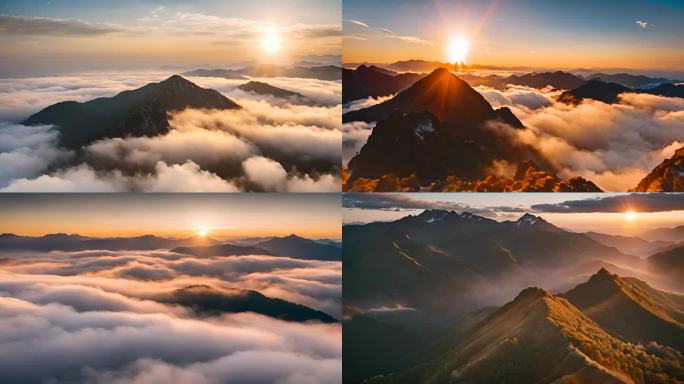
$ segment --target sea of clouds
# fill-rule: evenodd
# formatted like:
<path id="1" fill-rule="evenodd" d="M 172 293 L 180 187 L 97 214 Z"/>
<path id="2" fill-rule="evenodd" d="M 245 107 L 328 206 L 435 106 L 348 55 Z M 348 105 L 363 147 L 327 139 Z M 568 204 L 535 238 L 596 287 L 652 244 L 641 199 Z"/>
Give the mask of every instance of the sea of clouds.
<path id="1" fill-rule="evenodd" d="M 275 86 L 301 93 L 307 100 L 289 100 L 243 92 L 236 87 L 248 81 L 193 77 L 187 78 L 202 87 L 215 89 L 242 106 L 244 110 L 214 111 L 188 109 L 170 114 L 170 133 L 161 136 L 102 139 L 82 148 L 84 159 L 75 163 L 75 154 L 58 146 L 57 132 L 50 126 L 27 127 L 17 123 L 43 108 L 64 100 L 87 101 L 99 97 L 110 97 L 121 91 L 164 80 L 169 74 L 148 72 L 136 74 L 105 73 L 52 77 L 8 79 L 0 79 L 0 189 L 10 192 L 31 191 L 127 191 L 232 192 L 248 190 L 334 192 L 340 190 L 341 104 L 341 82 L 310 79 L 280 78 L 256 79 Z"/>
<path id="2" fill-rule="evenodd" d="M 525 125 L 528 130 L 517 130 L 502 124 L 492 124 L 491 128 L 512 141 L 518 141 L 531 145 L 547 158 L 558 170 L 558 176 L 565 178 L 579 176 L 589 179 L 605 191 L 624 192 L 633 187 L 658 164 L 673 155 L 675 150 L 684 146 L 684 99 L 645 94 L 625 93 L 620 96 L 619 104 L 608 104 L 593 100 L 586 100 L 577 105 L 569 105 L 555 101 L 562 91 L 549 88 L 538 89 L 522 86 L 511 85 L 504 91 L 482 86 L 474 88 L 495 108 L 508 106 Z M 343 165 L 347 163 L 363 147 L 376 123 L 351 122 L 343 124 Z M 363 108 L 382 102 L 385 98 L 370 98 L 345 104 L 345 111 Z M 516 165 L 498 164 L 500 168 L 515 171 Z"/>
<path id="3" fill-rule="evenodd" d="M 258 382 L 289 383 L 341 383 L 341 325 L 335 324 L 288 322 L 252 313 L 237 313 L 203 317 L 184 307 L 165 304 L 160 298 L 176 289 L 196 284 L 205 284 L 217 289 L 249 289 L 311 307 L 340 319 L 341 303 L 341 262 L 303 260 L 260 255 L 200 258 L 160 250 L 142 251 L 21 252 L 4 254 L 0 266 L 0 358 L 3 363 L 2 377 L 10 382 L 146 383 L 190 382 L 195 383 L 235 383 Z"/>

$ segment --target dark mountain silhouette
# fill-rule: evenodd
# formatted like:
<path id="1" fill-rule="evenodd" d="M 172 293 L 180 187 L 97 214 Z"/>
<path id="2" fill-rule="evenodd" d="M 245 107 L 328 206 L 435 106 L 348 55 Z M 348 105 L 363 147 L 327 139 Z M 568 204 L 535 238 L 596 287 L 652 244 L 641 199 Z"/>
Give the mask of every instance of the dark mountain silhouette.
<path id="1" fill-rule="evenodd" d="M 204 246 L 190 247 L 177 247 L 170 250 L 173 252 L 203 257 L 222 256 L 254 255 L 271 255 L 271 253 L 258 247 L 250 246 L 243 246 L 231 244 L 221 244 L 217 245 Z"/>
<path id="2" fill-rule="evenodd" d="M 239 70 L 213 69 L 197 69 L 191 71 L 183 72 L 183 75 L 187 76 L 206 77 L 218 77 L 228 79 L 233 79 L 246 80 L 247 78 L 241 74 Z"/>
<path id="3" fill-rule="evenodd" d="M 421 364 L 411 364 L 404 372 L 378 375 L 366 382 L 373 383 L 400 383 L 415 382 L 428 383 L 561 383 L 670 383 L 684 380 L 683 359 L 675 350 L 655 344 L 642 347 L 626 343 L 611 335 L 564 298 L 550 294 L 539 288 L 526 288 L 514 299 L 471 329 L 464 337 L 433 352 L 434 358 Z"/>
<path id="4" fill-rule="evenodd" d="M 153 136 L 167 133 L 169 129 L 168 112 L 188 108 L 237 109 L 241 107 L 215 90 L 202 88 L 176 74 L 175 75 L 159 83 L 152 83 L 138 89 L 122 92 L 111 98 L 99 98 L 83 103 L 72 101 L 61 102 L 50 106 L 27 118 L 22 124 L 27 125 L 52 124 L 60 133 L 60 144 L 68 148 L 78 148 L 98 139 L 116 137 L 139 136 Z"/>
<path id="5" fill-rule="evenodd" d="M 38 237 L 20 236 L 12 234 L 0 234 L 0 251 L 19 251 L 23 250 L 38 251 L 51 251 L 55 250 L 64 251 L 103 250 L 140 250 L 167 249 L 183 245 L 213 244 L 216 240 L 196 237 L 184 239 L 167 238 L 150 235 L 131 237 L 123 237 L 101 238 L 64 234 L 50 234 Z"/>
<path id="6" fill-rule="evenodd" d="M 651 85 L 655 85 L 663 83 L 671 83 L 672 80 L 661 78 L 653 78 L 642 75 L 634 75 L 626 73 L 611 74 L 601 73 L 595 73 L 587 77 L 587 79 L 599 79 L 602 81 L 609 83 L 616 83 L 632 88 L 638 88 Z"/>
<path id="7" fill-rule="evenodd" d="M 630 190 L 632 192 L 684 192 L 684 146 L 675 151 L 674 155 L 670 158 L 664 160 L 658 165 L 647 175 L 640 181 L 636 187 Z"/>
<path id="8" fill-rule="evenodd" d="M 358 154 L 348 162 L 349 174 L 347 189 L 359 178 L 378 179 L 386 175 L 393 175 L 400 178 L 415 176 L 419 185 L 424 186 L 436 182 L 444 182 L 449 175 L 469 182 L 486 177 L 490 173 L 493 162 L 503 160 L 515 164 L 528 160 L 535 161 L 544 171 L 551 171 L 551 165 L 531 147 L 515 140 L 511 140 L 510 136 L 499 132 L 500 126 L 492 129 L 492 125 L 504 123 L 518 129 L 524 129 L 523 125 L 507 107 L 496 110 L 476 91 L 465 82 L 445 69 L 437 69 L 391 99 L 371 107 L 343 114 L 343 121 L 378 121 L 366 143 Z"/>
<path id="9" fill-rule="evenodd" d="M 363 99 L 370 97 L 377 97 L 395 94 L 407 88 L 425 75 L 412 73 L 399 74 L 374 66 L 368 66 L 362 65 L 353 70 L 347 69 L 343 69 L 343 103 L 347 103 L 354 100 Z"/>
<path id="10" fill-rule="evenodd" d="M 277 65 L 259 65 L 233 70 L 218 69 L 208 70 L 201 69 L 182 73 L 187 76 L 210 77 L 222 77 L 230 79 L 240 78 L 245 80 L 245 76 L 270 78 L 271 77 L 286 77 L 309 78 L 323 80 L 341 80 L 342 76 L 342 68 L 334 65 L 316 66 L 311 67 L 301 66 L 286 67 Z"/>
<path id="11" fill-rule="evenodd" d="M 250 92 L 262 95 L 269 95 L 280 98 L 289 98 L 296 97 L 305 100 L 306 98 L 305 96 L 299 93 L 279 88 L 266 83 L 255 81 L 251 81 L 249 82 L 238 86 L 238 89 L 248 92 Z"/>
<path id="12" fill-rule="evenodd" d="M 512 75 L 501 80 L 501 84 L 507 84 L 522 85 L 534 88 L 544 88 L 548 86 L 558 89 L 563 89 L 567 90 L 574 89 L 584 84 L 586 81 L 570 73 L 559 71 L 553 72 L 532 73 L 521 75 Z"/>
<path id="13" fill-rule="evenodd" d="M 441 121 L 447 121 L 451 124 L 465 128 L 483 123 L 488 120 L 497 120 L 499 116 L 485 99 L 465 82 L 444 68 L 435 70 L 431 73 L 391 99 L 371 107 L 346 113 L 343 117 L 343 121 L 347 122 L 352 121 L 381 121 L 387 118 L 396 110 L 406 113 L 428 111 Z"/>
<path id="14" fill-rule="evenodd" d="M 297 236 L 293 234 L 285 237 L 278 237 L 262 242 L 255 244 L 256 247 L 263 249 L 275 255 L 284 256 L 300 259 L 321 260 L 327 260 L 336 261 L 342 259 L 342 252 L 341 248 L 334 245 L 320 244 L 315 241 Z"/>
<path id="15" fill-rule="evenodd" d="M 680 245 L 664 251 L 654 254 L 647 259 L 648 268 L 653 272 L 661 276 L 664 276 L 668 278 L 672 281 L 678 282 L 680 290 L 684 291 L 684 244 L 680 244 Z"/>
<path id="16" fill-rule="evenodd" d="M 672 242 L 662 241 L 651 241 L 645 240 L 639 237 L 632 237 L 628 236 L 614 235 L 592 232 L 587 232 L 586 235 L 595 240 L 605 245 L 614 247 L 625 253 L 637 255 L 639 256 L 650 255 L 658 251 L 663 250 L 672 246 Z"/>
<path id="17" fill-rule="evenodd" d="M 602 268 L 586 282 L 577 286 L 563 295 L 575 306 L 609 333 L 623 340 L 635 344 L 646 344 L 653 341 L 675 348 L 682 352 L 684 351 L 684 310 L 668 297 L 667 293 L 659 291 L 636 279 L 619 277 Z"/>
<path id="18" fill-rule="evenodd" d="M 282 320 L 300 322 L 310 321 L 314 320 L 326 323 L 333 323 L 338 321 L 324 312 L 312 309 L 303 305 L 289 302 L 281 299 L 268 297 L 256 291 L 239 289 L 216 289 L 206 285 L 194 285 L 179 289 L 159 299 L 164 302 L 181 305 L 188 307 L 200 314 L 219 316 L 224 313 L 253 312 Z"/>
<path id="19" fill-rule="evenodd" d="M 650 89 L 644 92 L 651 94 L 672 97 L 684 98 L 684 85 L 677 85 L 669 83 L 666 83 Z"/>
<path id="20" fill-rule="evenodd" d="M 598 79 L 593 79 L 580 86 L 569 91 L 563 92 L 559 97 L 559 101 L 570 104 L 579 103 L 585 99 L 591 99 L 601 101 L 610 104 L 618 102 L 618 95 L 625 92 L 630 92 L 632 89 L 616 83 L 608 83 Z"/>

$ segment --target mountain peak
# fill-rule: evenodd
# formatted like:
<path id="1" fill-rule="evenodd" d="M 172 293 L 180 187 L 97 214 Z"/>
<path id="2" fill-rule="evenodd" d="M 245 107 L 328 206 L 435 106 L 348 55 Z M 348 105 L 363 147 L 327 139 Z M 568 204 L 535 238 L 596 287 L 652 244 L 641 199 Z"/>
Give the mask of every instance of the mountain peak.
<path id="1" fill-rule="evenodd" d="M 524 289 L 523 289 L 513 301 L 515 302 L 521 300 L 529 298 L 541 298 L 549 296 L 549 293 L 543 289 L 539 287 L 529 287 Z"/>
<path id="2" fill-rule="evenodd" d="M 680 192 L 684 191 L 684 147 L 677 149 L 672 157 L 664 160 L 658 165 L 647 175 L 641 180 L 635 188 L 630 190 L 630 192 Z"/>
<path id="3" fill-rule="evenodd" d="M 521 226 L 529 226 L 534 225 L 539 222 L 543 222 L 544 220 L 539 217 L 529 213 L 526 213 L 520 217 L 516 222 L 516 225 Z"/>
<path id="4" fill-rule="evenodd" d="M 440 209 L 425 209 L 421 214 L 417 216 L 425 221 L 425 222 L 430 223 L 437 222 L 442 220 L 451 212 L 446 210 Z"/>
<path id="5" fill-rule="evenodd" d="M 197 85 L 181 76 L 182 75 L 175 74 L 164 80 L 158 84 L 169 87 L 182 88 L 182 89 L 189 88 L 199 88 Z"/>

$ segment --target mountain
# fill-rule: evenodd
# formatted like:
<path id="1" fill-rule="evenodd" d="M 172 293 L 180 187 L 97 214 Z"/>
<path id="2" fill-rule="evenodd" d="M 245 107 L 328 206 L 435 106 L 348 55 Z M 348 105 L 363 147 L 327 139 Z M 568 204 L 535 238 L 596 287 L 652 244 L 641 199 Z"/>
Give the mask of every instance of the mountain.
<path id="1" fill-rule="evenodd" d="M 421 364 L 413 364 L 403 372 L 379 375 L 369 380 L 369 383 L 403 383 L 407 382 L 436 383 L 609 383 L 672 383 L 684 380 L 683 357 L 675 350 L 652 343 L 642 347 L 627 343 L 613 337 L 564 298 L 550 294 L 539 288 L 526 288 L 514 299 L 471 329 L 466 336 L 445 347 L 430 360 Z"/>
<path id="2" fill-rule="evenodd" d="M 371 107 L 349 112 L 343 115 L 343 122 L 358 121 L 380 121 L 386 119 L 396 110 L 406 113 L 427 111 L 431 113 L 438 119 L 459 126 L 465 129 L 489 120 L 498 120 L 499 116 L 484 98 L 464 81 L 444 68 L 439 68 L 414 84 L 391 99 Z"/>
<path id="3" fill-rule="evenodd" d="M 275 87 L 269 84 L 261 82 L 255 81 L 251 81 L 249 82 L 238 86 L 238 89 L 243 90 L 242 91 L 255 93 L 261 95 L 269 95 L 280 98 L 289 98 L 296 97 L 305 100 L 306 98 L 305 96 L 299 93 Z"/>
<path id="4" fill-rule="evenodd" d="M 673 281 L 678 282 L 679 289 L 684 292 L 684 245 L 680 244 L 679 246 L 654 254 L 647 259 L 648 268 L 654 273 L 668 278 Z"/>
<path id="5" fill-rule="evenodd" d="M 215 90 L 202 88 L 178 75 L 175 75 L 161 82 L 146 85 L 141 88 L 122 92 L 111 98 L 99 98 L 83 103 L 72 101 L 67 101 L 54 104 L 30 116 L 21 124 L 28 125 L 51 124 L 60 132 L 60 144 L 68 148 L 78 148 L 98 139 L 117 137 L 138 136 L 152 136 L 164 134 L 169 131 L 168 112 L 190 108 L 227 109 L 240 109 L 241 107 Z"/>
<path id="6" fill-rule="evenodd" d="M 384 175 L 378 179 L 364 178 L 358 178 L 350 182 L 345 180 L 343 186 L 345 192 L 388 192 L 392 191 L 409 192 L 415 192 L 428 190 L 432 192 L 573 192 L 602 192 L 593 182 L 580 177 L 575 177 L 568 179 L 561 179 L 543 171 L 533 161 L 523 161 L 518 166 L 516 173 L 513 178 L 502 176 L 489 175 L 483 179 L 469 181 L 453 176 L 447 176 L 444 182 L 436 182 L 429 186 L 422 186 L 413 173 L 410 177 L 399 178 L 392 174 Z"/>
<path id="7" fill-rule="evenodd" d="M 412 73 L 399 74 L 374 66 L 368 66 L 362 65 L 353 70 L 347 69 L 343 69 L 343 103 L 347 103 L 354 100 L 365 99 L 369 97 L 375 98 L 395 94 L 407 88 L 425 75 Z"/>
<path id="8" fill-rule="evenodd" d="M 338 322 L 333 317 L 323 312 L 312 309 L 303 305 L 293 303 L 277 298 L 271 298 L 253 290 L 235 289 L 216 289 L 206 285 L 192 285 L 174 291 L 170 294 L 159 299 L 164 302 L 186 306 L 201 314 L 219 316 L 224 313 L 252 312 L 287 321 L 303 322 L 314 320 L 326 323 Z"/>
<path id="9" fill-rule="evenodd" d="M 398 304 L 419 310 L 427 315 L 447 312 L 445 305 L 451 305 L 449 310 L 466 311 L 470 306 L 496 304 L 505 296 L 509 297 L 524 287 L 543 280 L 556 289 L 564 289 L 577 283 L 576 276 L 565 272 L 580 265 L 596 260 L 625 265 L 639 265 L 640 259 L 599 243 L 583 234 L 566 231 L 535 215 L 522 215 L 518 220 L 500 222 L 466 212 L 460 213 L 442 210 L 428 210 L 416 216 L 408 216 L 395 221 L 360 225 L 344 225 L 343 230 L 343 282 L 346 304 L 366 308 Z M 435 292 L 451 292 L 445 296 Z"/>
<path id="10" fill-rule="evenodd" d="M 593 79 L 580 86 L 571 90 L 562 93 L 559 97 L 559 101 L 570 104 L 580 103 L 583 99 L 591 99 L 601 101 L 605 103 L 612 104 L 618 102 L 618 95 L 625 92 L 630 92 L 632 89 L 616 83 L 608 83 L 598 79 Z"/>
<path id="11" fill-rule="evenodd" d="M 191 247 L 178 247 L 171 249 L 171 252 L 179 253 L 203 257 L 222 256 L 256 255 L 271 255 L 271 253 L 258 247 L 250 246 L 244 246 L 229 244 L 222 244 L 218 245 L 205 246 Z"/>
<path id="12" fill-rule="evenodd" d="M 322 260 L 337 261 L 342 260 L 342 250 L 338 247 L 334 245 L 320 244 L 315 241 L 300 237 L 293 234 L 285 237 L 275 238 L 255 244 L 256 247 L 263 249 L 275 255 L 284 256 L 300 259 L 315 260 Z"/>
<path id="13" fill-rule="evenodd" d="M 241 75 L 239 70 L 213 69 L 198 69 L 190 71 L 184 72 L 181 74 L 186 76 L 207 77 L 218 77 L 228 79 L 233 79 L 244 80 L 248 79 L 245 76 Z"/>
<path id="14" fill-rule="evenodd" d="M 637 237 L 614 235 L 592 232 L 587 232 L 586 235 L 595 240 L 607 246 L 615 247 L 625 253 L 639 256 L 652 254 L 656 252 L 672 246 L 672 242 L 662 241 L 650 241 Z"/>
<path id="15" fill-rule="evenodd" d="M 199 238 L 176 239 L 147 235 L 132 237 L 120 237 L 104 238 L 88 237 L 58 233 L 38 237 L 20 236 L 12 234 L 0 234 L 0 251 L 39 251 L 43 252 L 54 251 L 113 250 L 142 250 L 167 249 L 183 245 L 212 244 L 216 240 Z"/>
<path id="16" fill-rule="evenodd" d="M 665 78 L 654 78 L 642 75 L 634 75 L 626 73 L 611 74 L 601 73 L 595 73 L 587 77 L 588 80 L 597 79 L 609 83 L 615 83 L 632 88 L 639 88 L 651 85 L 656 85 L 664 83 L 670 83 L 673 81 Z"/>
<path id="17" fill-rule="evenodd" d="M 657 86 L 653 88 L 647 90 L 646 93 L 658 95 L 662 96 L 673 97 L 684 98 L 684 85 L 677 85 L 669 83 L 665 83 Z"/>
<path id="18" fill-rule="evenodd" d="M 672 347 L 684 353 L 684 310 L 668 297 L 667 293 L 659 291 L 636 279 L 624 278 L 613 274 L 602 268 L 587 281 L 577 286 L 563 295 L 575 306 L 609 333 L 625 341 L 635 344 L 646 344 L 653 341 Z"/>
<path id="19" fill-rule="evenodd" d="M 665 160 L 658 165 L 647 175 L 640 181 L 636 187 L 630 190 L 632 192 L 684 192 L 684 146 L 675 151 L 674 155 L 670 158 Z"/>
<path id="20" fill-rule="evenodd" d="M 286 77 L 307 78 L 333 81 L 342 79 L 342 68 L 335 65 L 313 66 L 312 67 L 297 65 L 298 66 L 287 67 L 275 65 L 257 65 L 234 70 L 216 69 L 210 70 L 200 69 L 183 73 L 183 75 L 189 76 L 208 77 L 223 77 L 229 79 L 245 79 L 246 76 L 267 78 L 276 77 Z"/>
<path id="21" fill-rule="evenodd" d="M 522 85 L 524 86 L 541 89 L 550 86 L 557 89 L 563 89 L 568 90 L 578 88 L 586 82 L 583 79 L 570 73 L 559 71 L 553 72 L 532 73 L 521 75 L 516 75 L 514 74 L 501 80 L 501 83 L 506 84 Z"/>
<path id="22" fill-rule="evenodd" d="M 671 227 L 659 228 L 642 233 L 640 236 L 645 239 L 652 241 L 666 241 L 680 243 L 684 237 L 684 225 L 675 227 Z"/>
<path id="23" fill-rule="evenodd" d="M 465 82 L 445 69 L 437 69 L 391 99 L 371 107 L 349 112 L 343 115 L 343 121 L 378 121 L 366 143 L 357 154 L 348 162 L 349 174 L 347 189 L 359 178 L 378 179 L 386 175 L 393 175 L 400 178 L 415 176 L 419 185 L 424 186 L 437 182 L 444 182 L 450 175 L 468 181 L 484 178 L 490 173 L 494 163 L 503 160 L 515 164 L 531 159 L 545 170 L 551 170 L 551 165 L 530 146 L 510 139 L 508 135 L 500 133 L 500 129 L 487 129 L 492 125 L 506 123 L 514 129 L 524 129 L 523 125 L 508 108 L 495 109 L 476 91 Z"/>

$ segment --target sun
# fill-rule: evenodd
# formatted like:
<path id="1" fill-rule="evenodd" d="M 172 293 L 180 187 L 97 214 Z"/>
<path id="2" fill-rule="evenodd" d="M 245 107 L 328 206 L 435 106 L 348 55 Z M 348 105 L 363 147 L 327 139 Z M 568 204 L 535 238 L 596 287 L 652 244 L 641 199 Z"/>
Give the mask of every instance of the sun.
<path id="1" fill-rule="evenodd" d="M 629 210 L 625 212 L 625 216 L 628 221 L 632 222 L 636 220 L 637 216 L 636 212 L 632 211 L 633 210 Z"/>
<path id="2" fill-rule="evenodd" d="M 282 46 L 282 39 L 280 35 L 276 30 L 272 29 L 267 29 L 263 34 L 261 39 L 262 49 L 267 53 L 272 55 L 277 53 L 281 50 Z"/>
<path id="3" fill-rule="evenodd" d="M 208 231 L 205 227 L 201 227 L 197 229 L 197 235 L 200 237 L 204 238 L 208 235 Z"/>
<path id="4" fill-rule="evenodd" d="M 447 48 L 448 58 L 450 63 L 456 64 L 460 63 L 464 63 L 467 57 L 469 50 L 469 44 L 468 40 L 462 37 L 454 37 L 449 40 Z"/>

